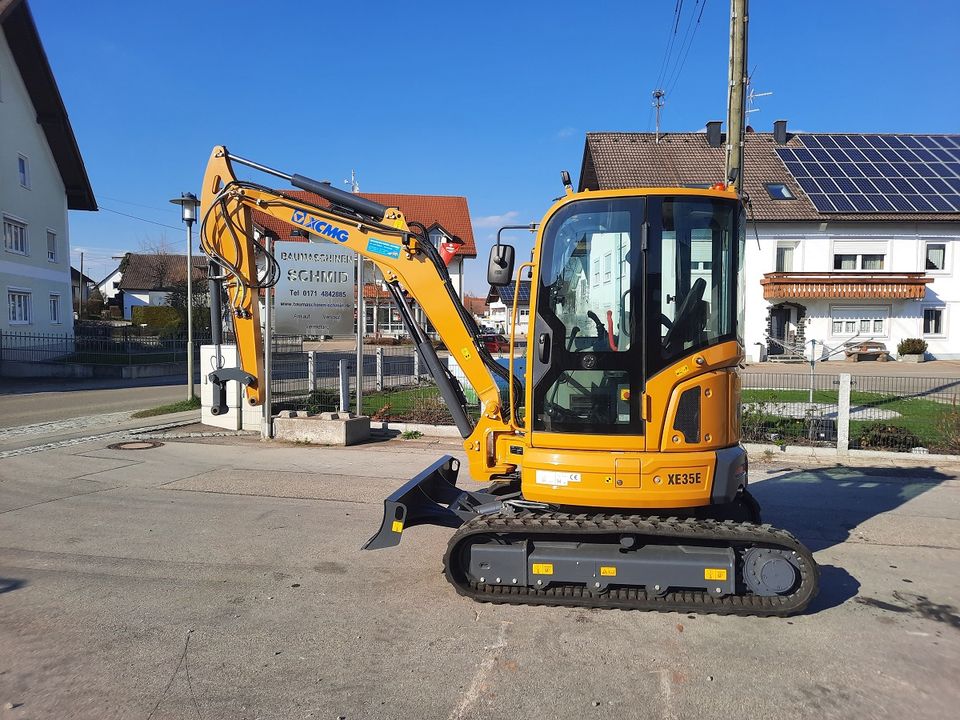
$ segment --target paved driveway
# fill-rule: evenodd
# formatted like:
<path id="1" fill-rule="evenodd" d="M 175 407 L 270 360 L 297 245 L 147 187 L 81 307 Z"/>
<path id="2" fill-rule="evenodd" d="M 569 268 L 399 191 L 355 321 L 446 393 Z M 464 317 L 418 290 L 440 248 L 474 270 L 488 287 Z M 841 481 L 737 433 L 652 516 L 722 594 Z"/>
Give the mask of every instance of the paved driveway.
<path id="1" fill-rule="evenodd" d="M 755 462 L 751 469 L 768 521 L 790 528 L 814 549 L 823 569 L 823 590 L 807 614 L 785 620 L 481 605 L 458 597 L 440 574 L 440 559 L 449 530 L 414 527 L 397 549 L 362 553 L 358 548 L 379 524 L 383 495 L 453 445 L 395 441 L 344 449 L 306 448 L 232 437 L 210 444 L 175 442 L 143 451 L 108 450 L 99 442 L 0 460 L 0 702 L 20 705 L 0 712 L 3 718 L 558 718 L 941 718 L 953 716 L 960 699 L 955 669 L 960 666 L 960 581 L 960 484 L 955 473 L 933 468 L 808 469 Z"/>

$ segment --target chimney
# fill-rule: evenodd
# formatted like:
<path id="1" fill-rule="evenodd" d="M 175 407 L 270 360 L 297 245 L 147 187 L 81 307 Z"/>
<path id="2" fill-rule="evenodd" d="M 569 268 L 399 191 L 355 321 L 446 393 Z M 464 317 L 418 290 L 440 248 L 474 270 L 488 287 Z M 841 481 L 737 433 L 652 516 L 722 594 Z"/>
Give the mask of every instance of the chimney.
<path id="1" fill-rule="evenodd" d="M 778 120 L 774 122 L 774 129 L 773 134 L 775 143 L 779 145 L 784 145 L 787 141 L 787 120 Z"/>
<path id="2" fill-rule="evenodd" d="M 711 121 L 706 124 L 706 131 L 708 143 L 710 147 L 720 147 L 722 144 L 721 121 Z"/>

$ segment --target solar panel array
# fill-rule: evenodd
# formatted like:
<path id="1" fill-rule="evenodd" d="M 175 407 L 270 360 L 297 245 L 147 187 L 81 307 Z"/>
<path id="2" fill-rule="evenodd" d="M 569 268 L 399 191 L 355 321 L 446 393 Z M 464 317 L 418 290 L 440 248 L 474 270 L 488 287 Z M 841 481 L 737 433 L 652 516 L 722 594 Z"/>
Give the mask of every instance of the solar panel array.
<path id="1" fill-rule="evenodd" d="M 499 295 L 502 301 L 508 304 L 512 304 L 516 287 L 516 282 L 512 282 L 507 285 L 499 289 Z M 518 299 L 518 303 L 529 303 L 530 299 L 531 281 L 521 281 Z"/>
<path id="2" fill-rule="evenodd" d="M 960 135 L 878 135 L 797 134 L 804 148 L 778 148 L 776 152 L 818 210 L 825 213 L 960 213 Z"/>

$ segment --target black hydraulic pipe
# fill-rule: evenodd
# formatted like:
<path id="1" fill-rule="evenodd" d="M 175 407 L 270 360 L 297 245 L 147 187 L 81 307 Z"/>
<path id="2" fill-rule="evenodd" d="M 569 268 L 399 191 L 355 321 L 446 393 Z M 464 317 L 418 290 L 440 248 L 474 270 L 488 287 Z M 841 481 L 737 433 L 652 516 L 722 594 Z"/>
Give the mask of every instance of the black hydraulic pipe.
<path id="1" fill-rule="evenodd" d="M 219 368 L 222 340 L 222 291 L 221 286 L 222 282 L 219 278 L 221 270 L 217 262 L 210 260 L 208 267 L 208 290 L 210 305 L 211 335 L 211 342 L 214 347 L 215 356 L 214 361 Z M 215 382 L 213 389 L 213 401 L 210 412 L 215 416 L 226 412 L 226 383 Z"/>
<path id="2" fill-rule="evenodd" d="M 294 173 L 290 178 L 291 185 L 317 194 L 335 204 L 355 211 L 378 221 L 382 221 L 388 209 L 386 206 L 364 198 L 356 194 L 343 191 L 333 187 L 328 183 L 322 182 Z"/>
<path id="3" fill-rule="evenodd" d="M 473 430 L 473 424 L 465 409 L 465 399 L 455 386 L 449 371 L 441 362 L 430 340 L 412 317 L 396 283 L 388 283 L 387 286 L 398 309 L 405 327 L 413 340 L 420 355 L 437 384 L 442 397 L 448 408 L 459 431 L 464 438 L 469 437 Z"/>

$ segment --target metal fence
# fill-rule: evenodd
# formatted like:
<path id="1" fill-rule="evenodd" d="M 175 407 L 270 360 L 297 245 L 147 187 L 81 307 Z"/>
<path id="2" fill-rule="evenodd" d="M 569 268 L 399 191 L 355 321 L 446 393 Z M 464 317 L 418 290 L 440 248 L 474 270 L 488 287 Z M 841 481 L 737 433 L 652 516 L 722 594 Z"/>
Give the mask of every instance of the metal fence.
<path id="1" fill-rule="evenodd" d="M 831 375 L 833 374 L 746 373 L 742 375 L 743 387 L 741 415 L 743 441 L 779 444 L 836 446 L 840 449 L 888 450 L 906 452 L 960 454 L 960 378 Z"/>
<path id="2" fill-rule="evenodd" d="M 7 362 L 73 365 L 117 366 L 159 364 L 186 362 L 188 342 L 183 339 L 167 339 L 156 336 L 140 335 L 121 338 L 97 336 L 60 335 L 2 331 L 0 335 L 0 361 Z M 199 347 L 210 340 L 206 338 L 195 338 L 193 344 L 194 358 L 199 358 Z"/>
<path id="3" fill-rule="evenodd" d="M 432 424 L 452 424 L 452 418 L 424 364 L 413 346 L 364 347 L 360 382 L 362 411 L 374 419 L 416 422 Z M 349 411 L 356 411 L 357 366 L 355 352 L 294 351 L 275 349 L 272 358 L 271 385 L 273 410 L 306 410 L 314 413 L 340 410 L 342 394 Z M 447 353 L 440 351 L 441 360 L 447 362 Z"/>

